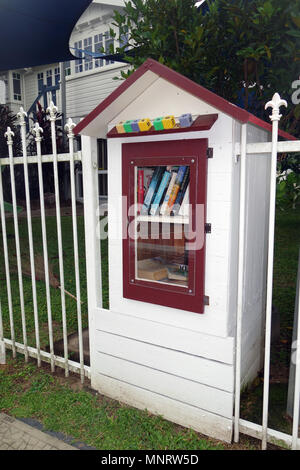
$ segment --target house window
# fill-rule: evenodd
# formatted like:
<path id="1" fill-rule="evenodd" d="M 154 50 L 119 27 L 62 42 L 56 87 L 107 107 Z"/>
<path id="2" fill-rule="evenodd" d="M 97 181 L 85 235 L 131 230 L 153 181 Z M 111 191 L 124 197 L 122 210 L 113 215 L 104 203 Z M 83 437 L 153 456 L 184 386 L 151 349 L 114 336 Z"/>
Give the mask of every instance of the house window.
<path id="1" fill-rule="evenodd" d="M 38 92 L 40 93 L 42 90 L 44 86 L 44 76 L 43 72 L 37 74 L 38 86 Z"/>
<path id="2" fill-rule="evenodd" d="M 65 72 L 65 76 L 70 76 L 71 74 L 71 65 L 70 61 L 66 61 L 68 62 L 65 62 L 65 68 L 64 66 Z"/>
<path id="3" fill-rule="evenodd" d="M 84 70 L 91 70 L 93 67 L 93 60 L 91 55 L 87 54 L 85 54 L 84 61 Z M 88 37 L 90 38 L 84 39 L 84 50 L 88 52 L 92 52 L 92 37 Z"/>
<path id="4" fill-rule="evenodd" d="M 54 70 L 54 79 L 55 85 L 59 85 L 60 81 L 60 68 L 58 67 L 57 66 Z"/>
<path id="5" fill-rule="evenodd" d="M 109 32 L 106 32 L 105 35 L 105 53 L 108 54 L 113 54 L 114 40 L 115 39 L 111 38 Z M 106 60 L 106 64 L 112 64 L 115 62 L 112 60 Z"/>
<path id="6" fill-rule="evenodd" d="M 129 50 L 128 49 L 129 35 L 127 31 L 125 34 L 121 34 L 120 39 L 120 48 L 125 47 L 125 51 Z"/>
<path id="7" fill-rule="evenodd" d="M 13 99 L 17 101 L 21 101 L 22 100 L 21 91 L 21 77 L 19 73 L 15 73 L 14 71 L 13 76 Z"/>
<path id="8" fill-rule="evenodd" d="M 101 34 L 99 34 L 94 36 L 94 49 L 95 53 L 103 54 L 103 35 Z M 103 60 L 102 58 L 98 58 L 96 59 L 95 60 L 95 67 L 102 67 L 103 65 Z"/>
<path id="9" fill-rule="evenodd" d="M 52 70 L 50 69 L 51 70 L 47 70 L 46 73 L 46 80 L 47 86 L 52 86 Z"/>
<path id="10" fill-rule="evenodd" d="M 79 41 L 74 43 L 75 53 L 78 58 L 75 61 L 75 73 L 79 73 L 83 71 L 83 65 L 82 52 L 78 49 L 82 50 L 82 41 Z"/>

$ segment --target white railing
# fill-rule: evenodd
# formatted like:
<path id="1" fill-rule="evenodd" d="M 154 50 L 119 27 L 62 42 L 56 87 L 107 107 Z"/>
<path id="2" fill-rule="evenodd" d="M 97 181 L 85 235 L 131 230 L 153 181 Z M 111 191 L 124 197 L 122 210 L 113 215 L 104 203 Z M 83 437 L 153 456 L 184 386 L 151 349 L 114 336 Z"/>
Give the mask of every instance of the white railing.
<path id="1" fill-rule="evenodd" d="M 52 372 L 56 366 L 65 368 L 65 375 L 68 376 L 69 370 L 80 373 L 82 383 L 85 376 L 90 378 L 90 368 L 84 364 L 82 325 L 78 244 L 78 235 L 76 205 L 74 161 L 81 160 L 81 152 L 74 152 L 74 138 L 73 129 L 75 125 L 70 118 L 65 127 L 69 143 L 69 153 L 59 154 L 57 152 L 55 123 L 57 114 L 57 109 L 52 102 L 47 110 L 51 124 L 52 155 L 41 155 L 42 130 L 37 122 L 32 130 L 35 135 L 36 149 L 36 156 L 28 156 L 26 142 L 26 114 L 22 107 L 18 115 L 22 146 L 22 157 L 13 157 L 13 142 L 14 134 L 8 126 L 5 135 L 8 147 L 8 158 L 0 158 L 0 166 L 9 165 L 13 212 L 13 218 L 18 277 L 23 339 L 23 343 L 16 342 L 11 282 L 10 262 L 7 233 L 2 176 L 2 172 L 0 167 L 0 205 L 4 258 L 8 306 L 11 338 L 4 338 L 4 332 L 2 311 L 0 306 L 0 363 L 5 363 L 5 350 L 10 348 L 15 358 L 17 352 L 24 354 L 26 362 L 30 356 L 37 359 L 38 367 L 42 361 L 50 362 Z M 68 339 L 66 309 L 63 248 L 58 167 L 58 162 L 70 162 L 70 174 L 74 260 L 74 266 L 76 286 L 77 317 L 79 345 L 79 363 L 69 360 L 68 355 Z M 64 351 L 64 358 L 55 355 L 54 350 L 53 327 L 49 272 L 49 261 L 47 243 L 46 214 L 45 208 L 43 178 L 43 163 L 53 163 L 56 211 L 59 269 L 59 286 L 61 293 L 61 305 Z M 42 350 L 40 344 L 40 327 L 39 323 L 35 263 L 35 251 L 32 228 L 30 188 L 28 169 L 29 164 L 37 164 L 39 189 L 45 286 L 46 290 L 49 343 L 49 352 Z M 26 323 L 22 263 L 15 178 L 14 165 L 22 165 L 24 169 L 24 176 L 26 203 L 26 212 L 29 248 L 35 336 L 35 347 L 29 347 Z"/>
<path id="2" fill-rule="evenodd" d="M 272 107 L 272 113 L 270 117 L 272 123 L 272 142 L 266 143 L 247 143 L 246 125 L 243 124 L 241 144 L 238 144 L 236 150 L 241 159 L 240 180 L 240 204 L 239 249 L 238 294 L 237 311 L 236 356 L 235 403 L 234 430 L 234 438 L 235 442 L 239 441 L 240 432 L 262 440 L 262 449 L 266 450 L 268 442 L 287 446 L 295 450 L 300 448 L 300 440 L 298 436 L 300 389 L 300 345 L 298 340 L 296 355 L 297 359 L 296 368 L 296 375 L 294 395 L 293 426 L 292 435 L 279 432 L 268 427 L 269 405 L 270 362 L 271 348 L 272 293 L 273 287 L 274 243 L 276 197 L 276 180 L 277 156 L 279 152 L 300 152 L 300 141 L 294 141 L 278 142 L 278 125 L 281 118 L 280 111 L 280 106 L 288 106 L 277 93 L 273 96 L 273 100 L 266 104 L 266 109 Z M 240 419 L 241 372 L 242 354 L 243 293 L 244 275 L 244 251 L 245 223 L 246 160 L 248 155 L 263 154 L 271 154 L 270 191 L 268 241 L 268 255 L 266 301 L 265 340 L 264 373 L 262 425 L 257 424 Z M 298 326 L 297 339 L 300 340 L 300 332 Z M 296 311 L 299 317 L 299 305 Z M 299 291 L 300 287 L 298 282 L 297 288 Z"/>

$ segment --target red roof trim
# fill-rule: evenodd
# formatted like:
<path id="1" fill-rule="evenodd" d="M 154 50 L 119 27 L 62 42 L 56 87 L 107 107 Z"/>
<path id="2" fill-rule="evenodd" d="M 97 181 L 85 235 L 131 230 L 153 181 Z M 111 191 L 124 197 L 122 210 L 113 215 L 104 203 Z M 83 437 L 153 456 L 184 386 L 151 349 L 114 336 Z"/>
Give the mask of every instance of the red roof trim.
<path id="1" fill-rule="evenodd" d="M 153 127 L 149 131 L 141 132 L 122 133 L 122 134 L 118 133 L 115 127 L 109 131 L 106 138 L 124 138 L 141 136 L 145 136 L 163 134 L 168 134 L 188 132 L 210 130 L 218 118 L 218 114 L 210 114 L 206 115 L 202 115 L 198 116 L 190 127 L 182 128 L 178 128 L 168 129 L 156 131 Z"/>
<path id="2" fill-rule="evenodd" d="M 123 93 L 136 81 L 149 70 L 173 84 L 193 95 L 242 123 L 249 122 L 271 132 L 272 130 L 272 125 L 262 120 L 245 110 L 233 104 L 221 97 L 166 66 L 152 59 L 147 59 L 144 63 L 117 88 L 75 127 L 74 132 L 77 135 L 105 109 Z M 279 136 L 292 140 L 297 140 L 295 137 L 283 131 L 279 131 Z"/>

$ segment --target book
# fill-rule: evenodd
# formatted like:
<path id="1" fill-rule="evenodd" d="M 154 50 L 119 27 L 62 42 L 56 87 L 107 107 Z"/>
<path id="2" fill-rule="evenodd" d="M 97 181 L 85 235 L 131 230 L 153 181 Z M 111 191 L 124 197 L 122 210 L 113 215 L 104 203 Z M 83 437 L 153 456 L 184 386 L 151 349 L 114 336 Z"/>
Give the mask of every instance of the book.
<path id="1" fill-rule="evenodd" d="M 191 168 L 187 167 L 180 189 L 176 198 L 176 200 L 172 208 L 172 215 L 177 215 L 180 209 L 181 204 L 183 200 L 187 187 L 189 183 L 190 169 Z"/>
<path id="2" fill-rule="evenodd" d="M 168 202 L 174 185 L 176 180 L 177 174 L 177 172 L 172 172 L 170 182 L 166 193 L 161 207 L 160 212 L 161 215 L 165 215 L 167 212 Z"/>
<path id="3" fill-rule="evenodd" d="M 165 213 L 169 214 L 170 213 L 175 202 L 182 183 L 185 174 L 187 169 L 187 166 L 180 166 L 178 170 L 177 176 L 170 195 L 166 209 Z"/>
<path id="4" fill-rule="evenodd" d="M 142 169 L 138 169 L 138 186 L 137 197 L 138 207 L 140 210 L 140 208 L 144 201 L 144 170 Z"/>
<path id="5" fill-rule="evenodd" d="M 159 211 L 159 207 L 165 191 L 171 177 L 171 172 L 167 170 L 166 170 L 161 180 L 161 182 L 157 191 L 155 197 L 151 206 L 150 213 L 152 215 L 156 215 Z"/>
<path id="6" fill-rule="evenodd" d="M 168 271 L 166 267 L 158 260 L 154 259 L 143 259 L 145 260 L 138 261 L 137 265 L 138 275 L 139 278 L 157 281 L 164 279 L 168 277 Z"/>
<path id="7" fill-rule="evenodd" d="M 171 265 L 167 266 L 168 272 L 168 279 L 177 280 L 187 281 L 188 279 L 188 271 L 186 270 L 180 269 L 180 267 L 175 265 L 176 266 L 169 266 Z"/>
<path id="8" fill-rule="evenodd" d="M 186 217 L 189 216 L 189 185 L 188 185 L 183 199 L 179 210 L 178 215 Z"/>
<path id="9" fill-rule="evenodd" d="M 162 176 L 165 170 L 165 167 L 161 167 L 159 166 L 155 168 L 149 187 L 146 195 L 145 196 L 143 205 L 141 209 L 141 214 L 144 215 L 148 214 L 149 209 L 154 198 L 158 187 L 160 183 Z"/>

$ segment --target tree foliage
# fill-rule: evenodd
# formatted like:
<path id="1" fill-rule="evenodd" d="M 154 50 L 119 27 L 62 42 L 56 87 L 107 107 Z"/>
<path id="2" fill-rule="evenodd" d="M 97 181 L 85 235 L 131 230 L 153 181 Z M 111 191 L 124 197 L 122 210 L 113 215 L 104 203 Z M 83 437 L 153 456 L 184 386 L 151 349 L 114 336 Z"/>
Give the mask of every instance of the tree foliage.
<path id="1" fill-rule="evenodd" d="M 118 30 L 119 38 L 123 44 L 117 51 L 126 55 L 127 48 L 135 48 L 135 54 L 126 57 L 134 70 L 149 57 L 155 59 L 190 78 L 216 93 L 263 118 L 264 114 L 264 105 L 276 91 L 289 101 L 289 109 L 282 123 L 287 130 L 296 134 L 300 132 L 299 118 L 300 114 L 300 105 L 291 105 L 290 98 L 293 92 L 292 83 L 299 78 L 300 50 L 300 0 L 285 3 L 281 0 L 207 0 L 206 7 L 195 8 L 195 0 L 130 0 L 125 2 L 124 13 L 115 12 L 114 23 Z M 128 35 L 128 45 L 124 43 L 124 35 Z M 124 79 L 133 71 L 123 74 Z"/>

